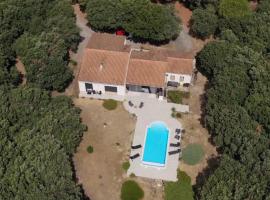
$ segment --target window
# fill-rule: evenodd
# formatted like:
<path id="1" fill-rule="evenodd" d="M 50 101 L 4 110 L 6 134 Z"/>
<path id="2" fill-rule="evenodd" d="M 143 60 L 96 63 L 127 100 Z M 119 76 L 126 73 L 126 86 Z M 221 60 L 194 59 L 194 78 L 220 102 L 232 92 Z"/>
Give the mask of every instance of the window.
<path id="1" fill-rule="evenodd" d="M 105 86 L 105 91 L 112 92 L 117 92 L 117 87 L 109 86 Z"/>
<path id="2" fill-rule="evenodd" d="M 170 80 L 173 81 L 175 80 L 175 75 L 170 75 Z"/>
<path id="3" fill-rule="evenodd" d="M 184 80 L 184 76 L 180 76 L 179 78 L 180 82 L 183 82 Z"/>

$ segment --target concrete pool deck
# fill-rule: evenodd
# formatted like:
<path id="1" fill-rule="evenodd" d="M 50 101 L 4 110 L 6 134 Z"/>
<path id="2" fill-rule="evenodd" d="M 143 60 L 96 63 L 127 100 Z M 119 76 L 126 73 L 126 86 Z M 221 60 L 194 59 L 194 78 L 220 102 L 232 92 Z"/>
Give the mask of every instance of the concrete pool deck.
<path id="1" fill-rule="evenodd" d="M 142 148 L 134 150 L 132 148 L 130 155 L 135 155 L 133 154 L 140 153 L 140 157 L 130 161 L 130 167 L 128 170 L 128 175 L 135 174 L 136 176 L 169 181 L 177 181 L 177 171 L 179 163 L 179 154 L 170 155 L 166 154 L 166 163 L 165 167 L 152 166 L 143 164 L 142 161 L 146 130 L 149 125 L 153 122 L 157 121 L 161 121 L 165 123 L 170 131 L 168 143 L 175 143 L 180 142 L 174 138 L 175 134 L 175 129 L 178 128 L 182 129 L 181 124 L 176 119 L 171 117 L 172 110 L 173 106 L 178 112 L 186 113 L 189 112 L 189 106 L 177 104 L 169 103 L 165 101 L 161 101 L 155 98 L 143 97 L 145 96 L 127 96 L 124 102 L 124 107 L 131 113 L 135 114 L 137 117 L 137 121 L 132 145 L 137 145 L 141 144 Z M 176 150 L 180 147 L 171 147 L 169 146 L 167 152 Z M 142 101 L 145 105 L 140 109 L 139 106 Z M 130 100 L 134 105 L 132 108 L 128 103 Z"/>

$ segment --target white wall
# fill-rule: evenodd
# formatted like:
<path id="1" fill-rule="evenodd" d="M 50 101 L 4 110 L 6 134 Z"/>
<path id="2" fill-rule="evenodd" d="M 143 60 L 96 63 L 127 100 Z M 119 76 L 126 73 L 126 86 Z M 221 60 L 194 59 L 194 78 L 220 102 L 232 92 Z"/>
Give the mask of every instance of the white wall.
<path id="1" fill-rule="evenodd" d="M 115 94 L 124 96 L 126 91 L 126 89 L 124 85 L 114 85 L 98 83 L 87 82 L 79 81 L 79 87 L 80 93 L 84 93 L 86 92 L 85 83 L 92 83 L 93 87 L 93 90 L 100 91 L 104 94 L 105 92 L 105 86 L 110 86 L 117 87 L 117 93 Z M 112 93 L 114 92 L 109 92 Z"/>
<path id="2" fill-rule="evenodd" d="M 171 81 L 172 81 L 180 83 L 180 85 L 183 85 L 185 83 L 191 84 L 192 78 L 192 76 L 183 74 L 182 74 L 166 73 L 166 82 Z M 180 81 L 180 77 L 183 77 L 184 78 L 183 81 Z M 175 78 L 173 81 L 171 78 L 173 75 Z"/>

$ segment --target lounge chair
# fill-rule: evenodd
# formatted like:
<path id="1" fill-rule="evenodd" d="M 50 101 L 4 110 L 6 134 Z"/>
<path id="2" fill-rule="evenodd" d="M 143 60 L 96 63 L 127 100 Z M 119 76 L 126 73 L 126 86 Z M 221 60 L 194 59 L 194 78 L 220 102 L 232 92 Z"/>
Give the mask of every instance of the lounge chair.
<path id="1" fill-rule="evenodd" d="M 181 136 L 179 135 L 175 135 L 175 139 L 180 140 Z"/>
<path id="2" fill-rule="evenodd" d="M 178 134 L 180 134 L 181 130 L 182 129 L 177 128 L 176 130 L 175 128 L 175 133 Z"/>
<path id="3" fill-rule="evenodd" d="M 179 149 L 172 151 L 168 152 L 170 156 L 171 155 L 177 154 L 181 152 L 181 149 Z"/>
<path id="4" fill-rule="evenodd" d="M 180 147 L 180 142 L 176 142 L 178 143 L 170 143 L 170 146 L 173 147 Z"/>
<path id="5" fill-rule="evenodd" d="M 144 104 L 142 101 L 139 106 L 139 108 L 141 108 L 145 105 Z"/>
<path id="6" fill-rule="evenodd" d="M 135 105 L 130 101 L 128 101 L 129 106 L 132 107 Z"/>
<path id="7" fill-rule="evenodd" d="M 132 156 L 130 156 L 130 158 L 132 161 L 140 156 L 140 154 L 138 153 Z"/>
<path id="8" fill-rule="evenodd" d="M 131 146 L 132 149 L 138 149 L 142 147 L 142 145 L 141 144 L 137 145 Z"/>

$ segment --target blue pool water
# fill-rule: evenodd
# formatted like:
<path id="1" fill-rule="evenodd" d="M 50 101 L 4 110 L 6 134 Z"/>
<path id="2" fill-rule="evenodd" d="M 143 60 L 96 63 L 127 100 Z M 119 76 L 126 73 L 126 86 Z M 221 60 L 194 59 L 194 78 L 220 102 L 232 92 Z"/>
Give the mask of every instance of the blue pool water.
<path id="1" fill-rule="evenodd" d="M 160 166 L 164 166 L 166 161 L 167 147 L 169 135 L 169 131 L 165 123 L 161 122 L 155 122 L 151 124 L 150 125 L 147 129 L 146 137 L 144 147 L 143 159 L 142 159 L 145 164 L 155 165 Z"/>

